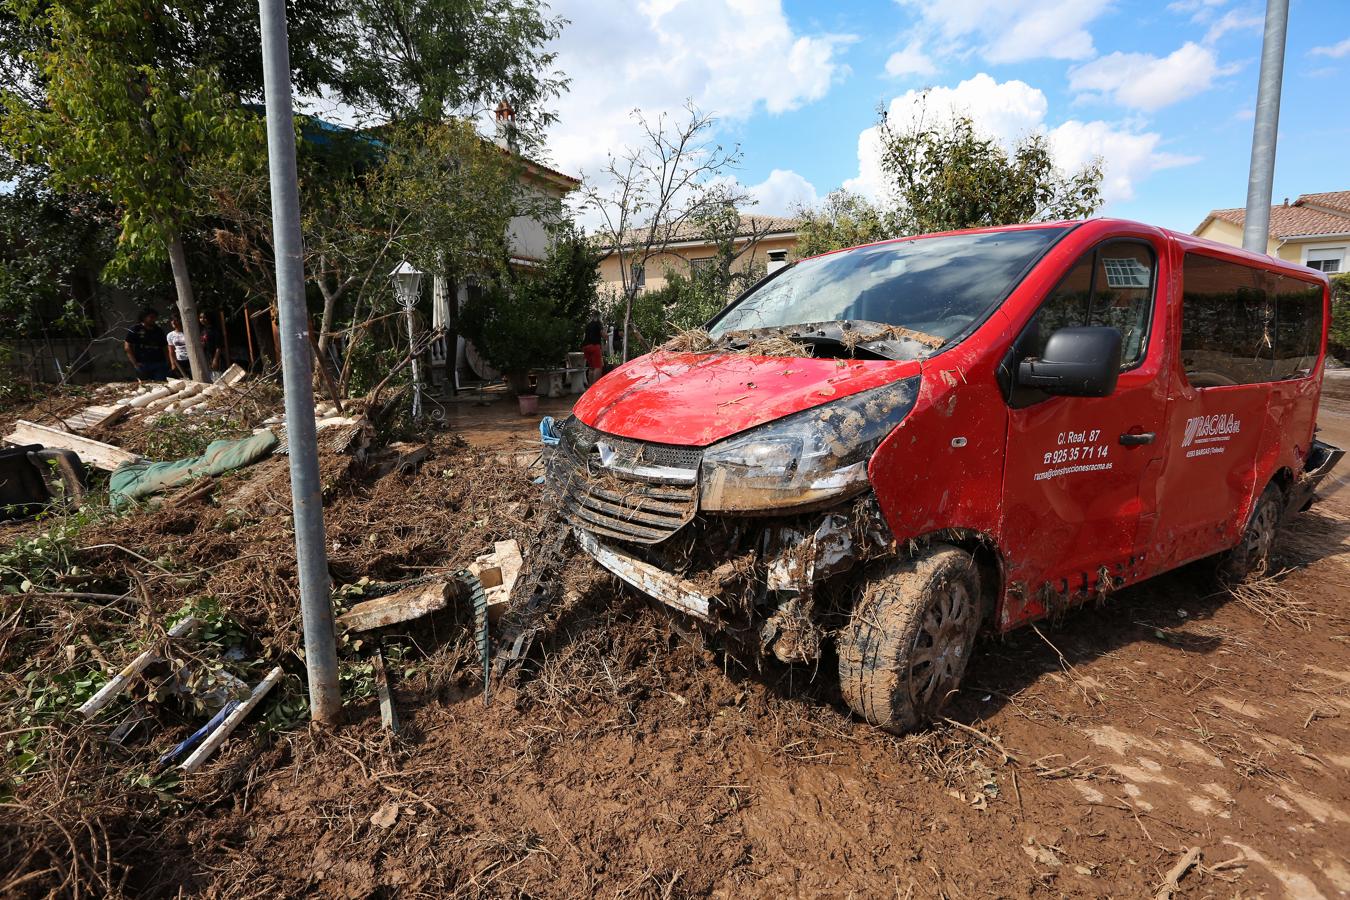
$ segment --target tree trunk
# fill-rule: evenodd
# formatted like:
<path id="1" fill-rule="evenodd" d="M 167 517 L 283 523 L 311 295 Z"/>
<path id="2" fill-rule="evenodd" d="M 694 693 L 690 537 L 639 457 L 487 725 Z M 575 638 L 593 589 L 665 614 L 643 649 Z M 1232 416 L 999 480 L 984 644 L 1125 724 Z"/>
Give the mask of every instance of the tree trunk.
<path id="1" fill-rule="evenodd" d="M 194 379 L 201 382 L 210 382 L 211 374 L 207 357 L 201 339 L 197 309 L 188 272 L 186 256 L 181 238 L 175 231 L 169 241 L 168 249 L 177 297 L 177 304 L 186 340 L 190 363 Z"/>
<path id="2" fill-rule="evenodd" d="M 625 364 L 628 360 L 628 350 L 631 315 L 635 291 L 629 291 L 627 295 L 626 300 L 623 322 L 623 329 L 621 337 L 621 359 Z"/>

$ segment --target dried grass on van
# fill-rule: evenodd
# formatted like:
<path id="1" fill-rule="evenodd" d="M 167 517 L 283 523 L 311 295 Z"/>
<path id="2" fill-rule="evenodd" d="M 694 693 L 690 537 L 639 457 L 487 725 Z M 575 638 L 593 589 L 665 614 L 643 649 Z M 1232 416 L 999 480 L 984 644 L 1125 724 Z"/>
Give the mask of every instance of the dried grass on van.
<path id="1" fill-rule="evenodd" d="M 1245 607 L 1259 615 L 1268 624 L 1278 628 L 1287 623 L 1291 623 L 1304 630 L 1311 630 L 1313 620 L 1321 615 L 1309 600 L 1281 584 L 1292 569 L 1285 569 L 1262 578 L 1235 585 L 1231 589 L 1232 596 Z"/>
<path id="2" fill-rule="evenodd" d="M 711 352 L 714 348 L 714 342 L 706 329 L 687 329 L 679 332 L 659 347 L 659 350 L 674 353 L 696 353 Z"/>
<path id="3" fill-rule="evenodd" d="M 657 349 L 673 353 L 722 353 L 752 356 L 783 357 L 809 357 L 813 355 L 809 344 L 778 335 L 770 335 L 754 339 L 742 347 L 730 347 L 724 342 L 716 342 L 704 329 L 689 329 L 679 333 Z"/>

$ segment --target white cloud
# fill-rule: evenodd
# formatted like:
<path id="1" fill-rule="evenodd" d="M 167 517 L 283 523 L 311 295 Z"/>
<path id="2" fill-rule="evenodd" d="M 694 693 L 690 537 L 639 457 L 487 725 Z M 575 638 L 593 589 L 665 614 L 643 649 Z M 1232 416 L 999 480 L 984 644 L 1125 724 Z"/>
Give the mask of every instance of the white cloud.
<path id="1" fill-rule="evenodd" d="M 1116 52 L 1071 69 L 1069 75 L 1070 89 L 1081 94 L 1106 95 L 1123 106 L 1148 111 L 1156 110 L 1209 89 L 1216 77 L 1233 73 L 1233 67 L 1220 67 L 1213 52 L 1192 42 L 1188 42 L 1166 57 L 1157 57 L 1150 54 Z"/>
<path id="2" fill-rule="evenodd" d="M 774 169 L 764 181 L 745 189 L 756 203 L 747 210 L 750 214 L 779 215 L 791 215 L 802 206 L 814 206 L 819 198 L 815 187 L 804 177 L 792 170 Z"/>
<path id="3" fill-rule="evenodd" d="M 779 0 L 738 0 L 729 4 L 712 0 L 557 0 L 552 9 L 570 21 L 557 44 L 557 66 L 572 78 L 568 92 L 558 103 L 559 122 L 547 137 L 553 163 L 567 172 L 595 174 L 604 164 L 607 151 L 618 151 L 638 138 L 631 114 L 638 107 L 650 115 L 678 110 L 688 99 L 726 123 L 744 119 L 761 110 L 774 115 L 820 99 L 849 72 L 840 58 L 842 48 L 855 39 L 849 35 L 799 33 L 788 20 Z"/>
<path id="4" fill-rule="evenodd" d="M 1212 45 L 1229 32 L 1250 30 L 1257 31 L 1263 30 L 1264 24 L 1264 15 L 1244 13 L 1236 10 L 1230 10 L 1211 24 L 1202 42 L 1207 45 Z"/>
<path id="5" fill-rule="evenodd" d="M 893 77 L 900 77 L 909 75 L 926 76 L 935 74 L 937 70 L 933 62 L 923 50 L 918 40 L 911 40 L 903 49 L 892 54 L 886 61 L 885 68 L 887 74 Z"/>
<path id="6" fill-rule="evenodd" d="M 1227 0 L 1177 0 L 1168 4 L 1168 10 L 1175 13 L 1192 15 L 1192 21 L 1201 22 L 1207 21 L 1214 15 L 1218 8 L 1226 5 Z"/>
<path id="7" fill-rule="evenodd" d="M 1350 55 L 1350 37 L 1332 45 L 1315 47 L 1310 51 L 1310 55 L 1319 56 L 1324 56 L 1336 59 L 1343 58 Z"/>
<path id="8" fill-rule="evenodd" d="M 1136 184 L 1157 170 L 1191 163 L 1197 160 L 1161 150 L 1162 136 L 1110 122 L 1067 120 L 1051 128 L 1047 123 L 1048 103 L 1045 93 L 1018 79 L 999 83 L 987 74 L 981 73 L 953 87 L 937 87 L 926 93 L 911 90 L 891 101 L 887 111 L 888 120 L 896 128 L 904 128 L 921 115 L 937 121 L 956 113 L 970 117 L 978 129 L 1007 147 L 1032 132 L 1046 136 L 1057 165 L 1066 170 L 1075 169 L 1100 156 L 1104 166 L 1103 195 L 1107 203 L 1132 199 Z M 875 199 L 884 199 L 889 191 L 880 164 L 879 135 L 875 126 L 861 132 L 858 143 L 859 175 L 845 182 L 844 187 Z"/>
<path id="9" fill-rule="evenodd" d="M 915 11 L 919 20 L 911 36 L 924 44 L 934 45 L 937 53 L 944 56 L 962 56 L 976 51 L 991 63 L 1009 63 L 1040 58 L 1077 60 L 1090 58 L 1096 51 L 1087 27 L 1109 8 L 1109 0 L 946 0 L 897 0 L 902 6 Z"/>

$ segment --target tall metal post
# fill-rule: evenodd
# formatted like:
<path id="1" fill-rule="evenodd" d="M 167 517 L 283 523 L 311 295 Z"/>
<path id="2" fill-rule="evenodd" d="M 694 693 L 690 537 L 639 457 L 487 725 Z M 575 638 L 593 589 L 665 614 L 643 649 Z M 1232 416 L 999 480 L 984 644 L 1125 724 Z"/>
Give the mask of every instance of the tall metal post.
<path id="1" fill-rule="evenodd" d="M 280 328 L 280 340 L 295 538 L 311 716 L 315 722 L 336 724 L 342 717 L 326 549 L 312 389 L 312 361 L 305 291 L 285 0 L 259 0 L 261 25 L 270 180 Z"/>
<path id="2" fill-rule="evenodd" d="M 1282 82 L 1289 0 L 1267 0 L 1262 54 L 1260 68 L 1243 236 L 1243 249 L 1259 253 L 1267 252 Z"/>

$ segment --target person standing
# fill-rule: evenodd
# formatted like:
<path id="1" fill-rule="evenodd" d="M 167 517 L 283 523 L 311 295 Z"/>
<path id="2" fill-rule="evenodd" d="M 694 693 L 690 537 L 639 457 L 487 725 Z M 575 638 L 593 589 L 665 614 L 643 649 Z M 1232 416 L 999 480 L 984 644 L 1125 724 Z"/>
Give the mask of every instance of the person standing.
<path id="1" fill-rule="evenodd" d="M 219 332 L 204 312 L 199 314 L 199 329 L 204 352 L 210 371 L 210 380 L 213 382 L 218 379 L 223 370 L 223 346 Z"/>
<path id="2" fill-rule="evenodd" d="M 124 339 L 124 350 L 136 373 L 138 380 L 163 381 L 168 377 L 170 369 L 170 352 L 164 330 L 157 323 L 157 312 L 148 307 L 141 310 L 137 323 L 129 328 Z"/>
<path id="3" fill-rule="evenodd" d="M 170 350 L 170 362 L 177 376 L 186 379 L 191 379 L 190 359 L 188 351 L 188 340 L 182 329 L 181 321 L 175 316 L 172 320 L 172 330 L 168 333 L 166 340 Z"/>
<path id="4" fill-rule="evenodd" d="M 593 318 L 585 327 L 582 350 L 585 355 L 586 364 L 588 371 L 588 384 L 593 384 L 600 378 L 603 370 L 603 327 L 598 318 Z"/>

